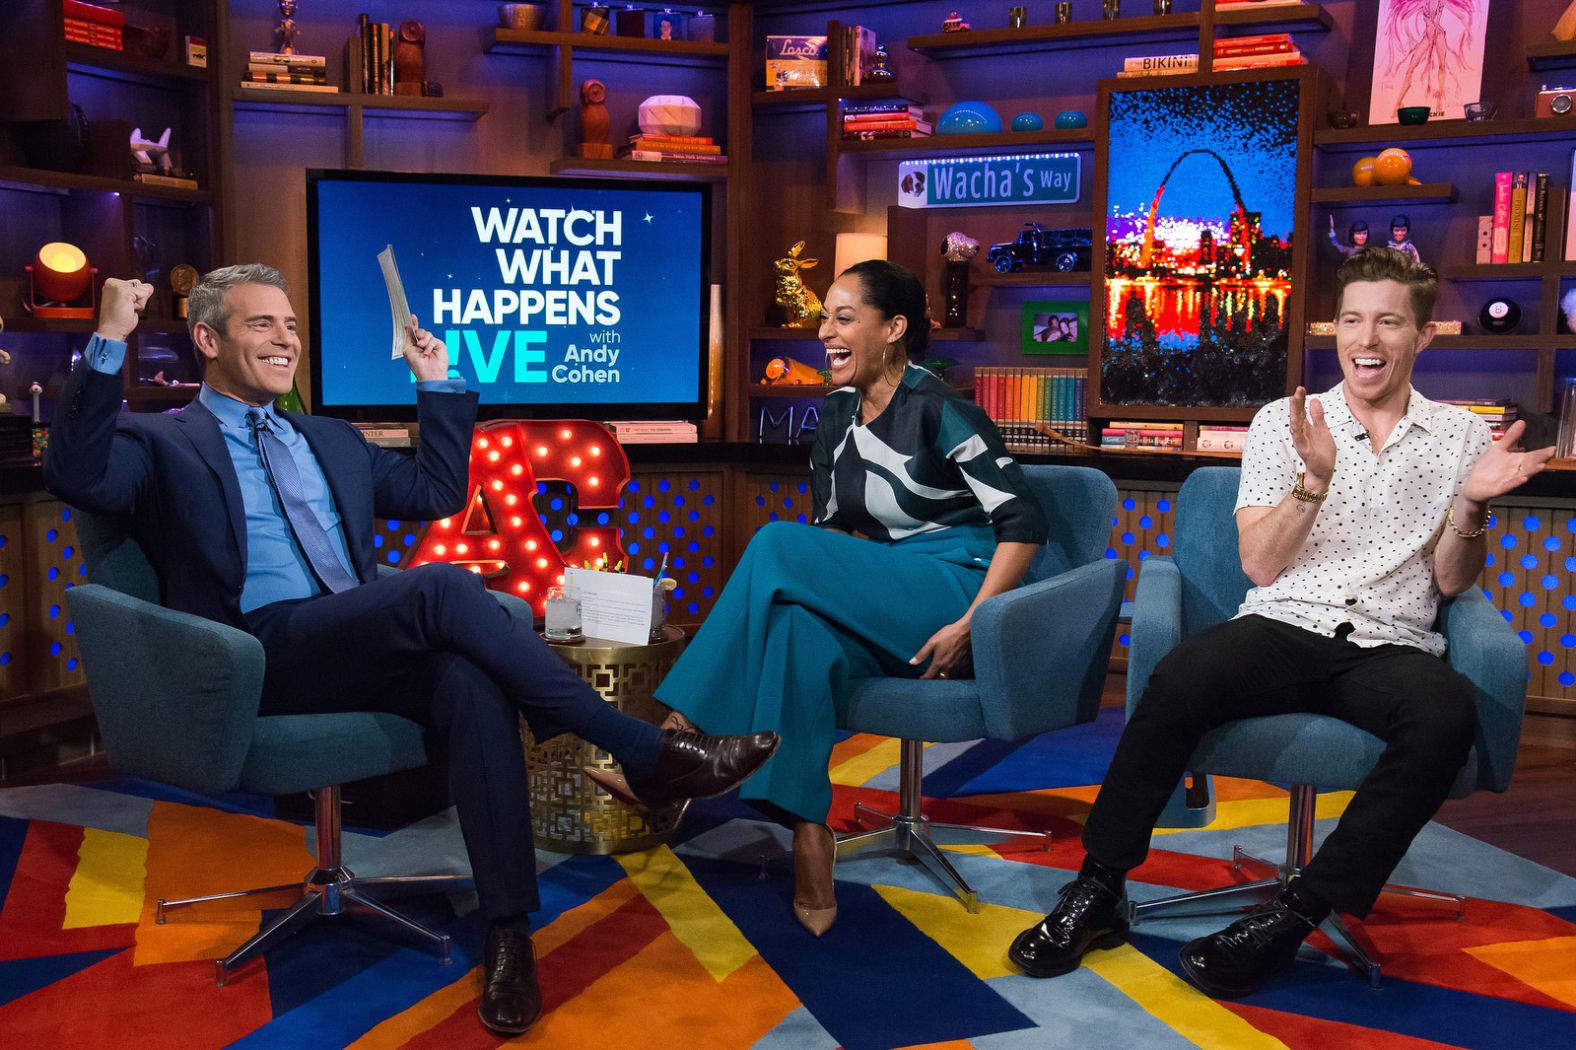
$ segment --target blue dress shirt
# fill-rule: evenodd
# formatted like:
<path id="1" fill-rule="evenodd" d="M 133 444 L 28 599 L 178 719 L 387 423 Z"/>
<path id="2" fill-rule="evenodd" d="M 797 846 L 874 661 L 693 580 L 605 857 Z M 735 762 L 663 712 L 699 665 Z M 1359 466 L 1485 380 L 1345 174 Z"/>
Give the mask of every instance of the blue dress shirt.
<path id="1" fill-rule="evenodd" d="M 239 608 L 243 613 L 277 601 L 306 598 L 323 591 L 291 530 L 279 498 L 264 469 L 255 437 L 244 419 L 249 406 L 203 384 L 197 398 L 216 418 L 237 475 L 243 503 L 247 540 L 247 567 Z M 325 477 L 305 437 L 271 403 L 263 407 L 276 434 L 285 445 L 298 469 L 306 502 L 329 537 L 335 552 L 351 578 L 358 578 L 349 552 L 341 519 Z M 92 369 L 109 375 L 120 372 L 127 344 L 94 334 L 83 353 Z M 463 379 L 418 381 L 418 390 L 461 393 L 465 388 Z"/>

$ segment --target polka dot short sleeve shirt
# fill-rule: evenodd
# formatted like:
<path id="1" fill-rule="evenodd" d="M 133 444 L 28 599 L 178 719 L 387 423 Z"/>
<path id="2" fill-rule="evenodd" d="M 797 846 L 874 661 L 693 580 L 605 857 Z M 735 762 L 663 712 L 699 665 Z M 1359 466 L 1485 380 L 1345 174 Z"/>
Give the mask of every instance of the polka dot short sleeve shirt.
<path id="1" fill-rule="evenodd" d="M 1346 405 L 1342 384 L 1319 396 L 1338 452 L 1332 485 L 1304 548 L 1272 584 L 1251 589 L 1236 615 L 1259 614 L 1330 636 L 1345 622 L 1353 626 L 1350 640 L 1359 645 L 1405 644 L 1443 655 L 1446 642 L 1433 628 L 1441 597 L 1433 582 L 1434 551 L 1449 508 L 1478 456 L 1493 443 L 1490 430 L 1480 418 L 1463 409 L 1430 401 L 1412 389 L 1407 410 L 1377 455 Z M 1246 446 L 1236 507 L 1275 506 L 1290 494 L 1302 464 L 1290 441 L 1288 397 L 1264 406 L 1252 421 Z"/>

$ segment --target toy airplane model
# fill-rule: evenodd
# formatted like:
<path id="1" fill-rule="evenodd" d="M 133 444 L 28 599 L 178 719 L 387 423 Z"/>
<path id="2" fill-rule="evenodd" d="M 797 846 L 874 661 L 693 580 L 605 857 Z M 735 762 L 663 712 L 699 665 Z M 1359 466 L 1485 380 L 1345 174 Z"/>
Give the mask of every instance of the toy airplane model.
<path id="1" fill-rule="evenodd" d="M 171 129 L 167 127 L 156 142 L 143 137 L 141 127 L 133 130 L 130 139 L 130 148 L 139 163 L 149 170 L 156 169 L 165 173 L 171 173 L 174 167 L 168 152 Z"/>

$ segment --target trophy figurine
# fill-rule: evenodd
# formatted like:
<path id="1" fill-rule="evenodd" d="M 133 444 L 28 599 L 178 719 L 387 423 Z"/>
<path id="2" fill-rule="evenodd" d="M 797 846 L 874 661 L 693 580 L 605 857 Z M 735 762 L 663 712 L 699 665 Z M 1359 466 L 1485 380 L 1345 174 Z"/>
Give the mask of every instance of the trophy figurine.
<path id="1" fill-rule="evenodd" d="M 948 234 L 942 245 L 941 253 L 945 260 L 943 279 L 945 328 L 966 328 L 970 262 L 978 252 L 980 246 L 978 241 L 960 232 L 955 231 Z"/>
<path id="2" fill-rule="evenodd" d="M 199 280 L 198 271 L 190 265 L 182 263 L 171 268 L 169 278 L 173 299 L 174 314 L 177 319 L 185 319 L 188 315 L 188 296 Z"/>
<path id="3" fill-rule="evenodd" d="M 294 19 L 297 4 L 295 0 L 278 0 L 279 18 L 274 30 L 276 42 L 276 51 L 281 54 L 295 54 L 299 38 L 299 29 Z"/>

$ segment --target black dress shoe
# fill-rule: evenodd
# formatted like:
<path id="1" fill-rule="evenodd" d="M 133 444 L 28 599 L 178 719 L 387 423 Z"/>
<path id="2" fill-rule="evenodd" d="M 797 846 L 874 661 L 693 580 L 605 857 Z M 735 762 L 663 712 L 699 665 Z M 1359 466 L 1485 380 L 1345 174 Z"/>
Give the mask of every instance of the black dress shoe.
<path id="1" fill-rule="evenodd" d="M 1180 963 L 1188 979 L 1205 993 L 1216 999 L 1233 999 L 1250 994 L 1289 968 L 1305 938 L 1316 928 L 1316 924 L 1292 908 L 1283 896 L 1260 905 L 1247 915 L 1217 933 L 1191 941 L 1181 949 Z"/>
<path id="2" fill-rule="evenodd" d="M 533 944 L 528 933 L 493 925 L 489 930 L 485 943 L 483 989 L 478 1009 L 483 1024 L 494 1033 L 507 1036 L 519 1035 L 529 1030 L 540 1016 L 542 1001 L 537 975 Z"/>
<path id="3" fill-rule="evenodd" d="M 586 767 L 584 773 L 620 800 L 645 806 L 654 811 L 663 811 L 694 798 L 707 798 L 727 792 L 758 770 L 772 756 L 780 739 L 774 731 L 735 736 L 710 736 L 691 731 L 663 729 L 661 747 L 655 768 L 647 778 L 628 778 L 594 767 Z"/>
<path id="4" fill-rule="evenodd" d="M 1009 949 L 1009 959 L 1030 976 L 1041 978 L 1060 976 L 1077 968 L 1085 954 L 1095 948 L 1115 948 L 1126 942 L 1129 928 L 1125 896 L 1117 894 L 1096 879 L 1080 876 L 1062 888 L 1056 908 L 1041 921 L 1020 934 Z"/>

